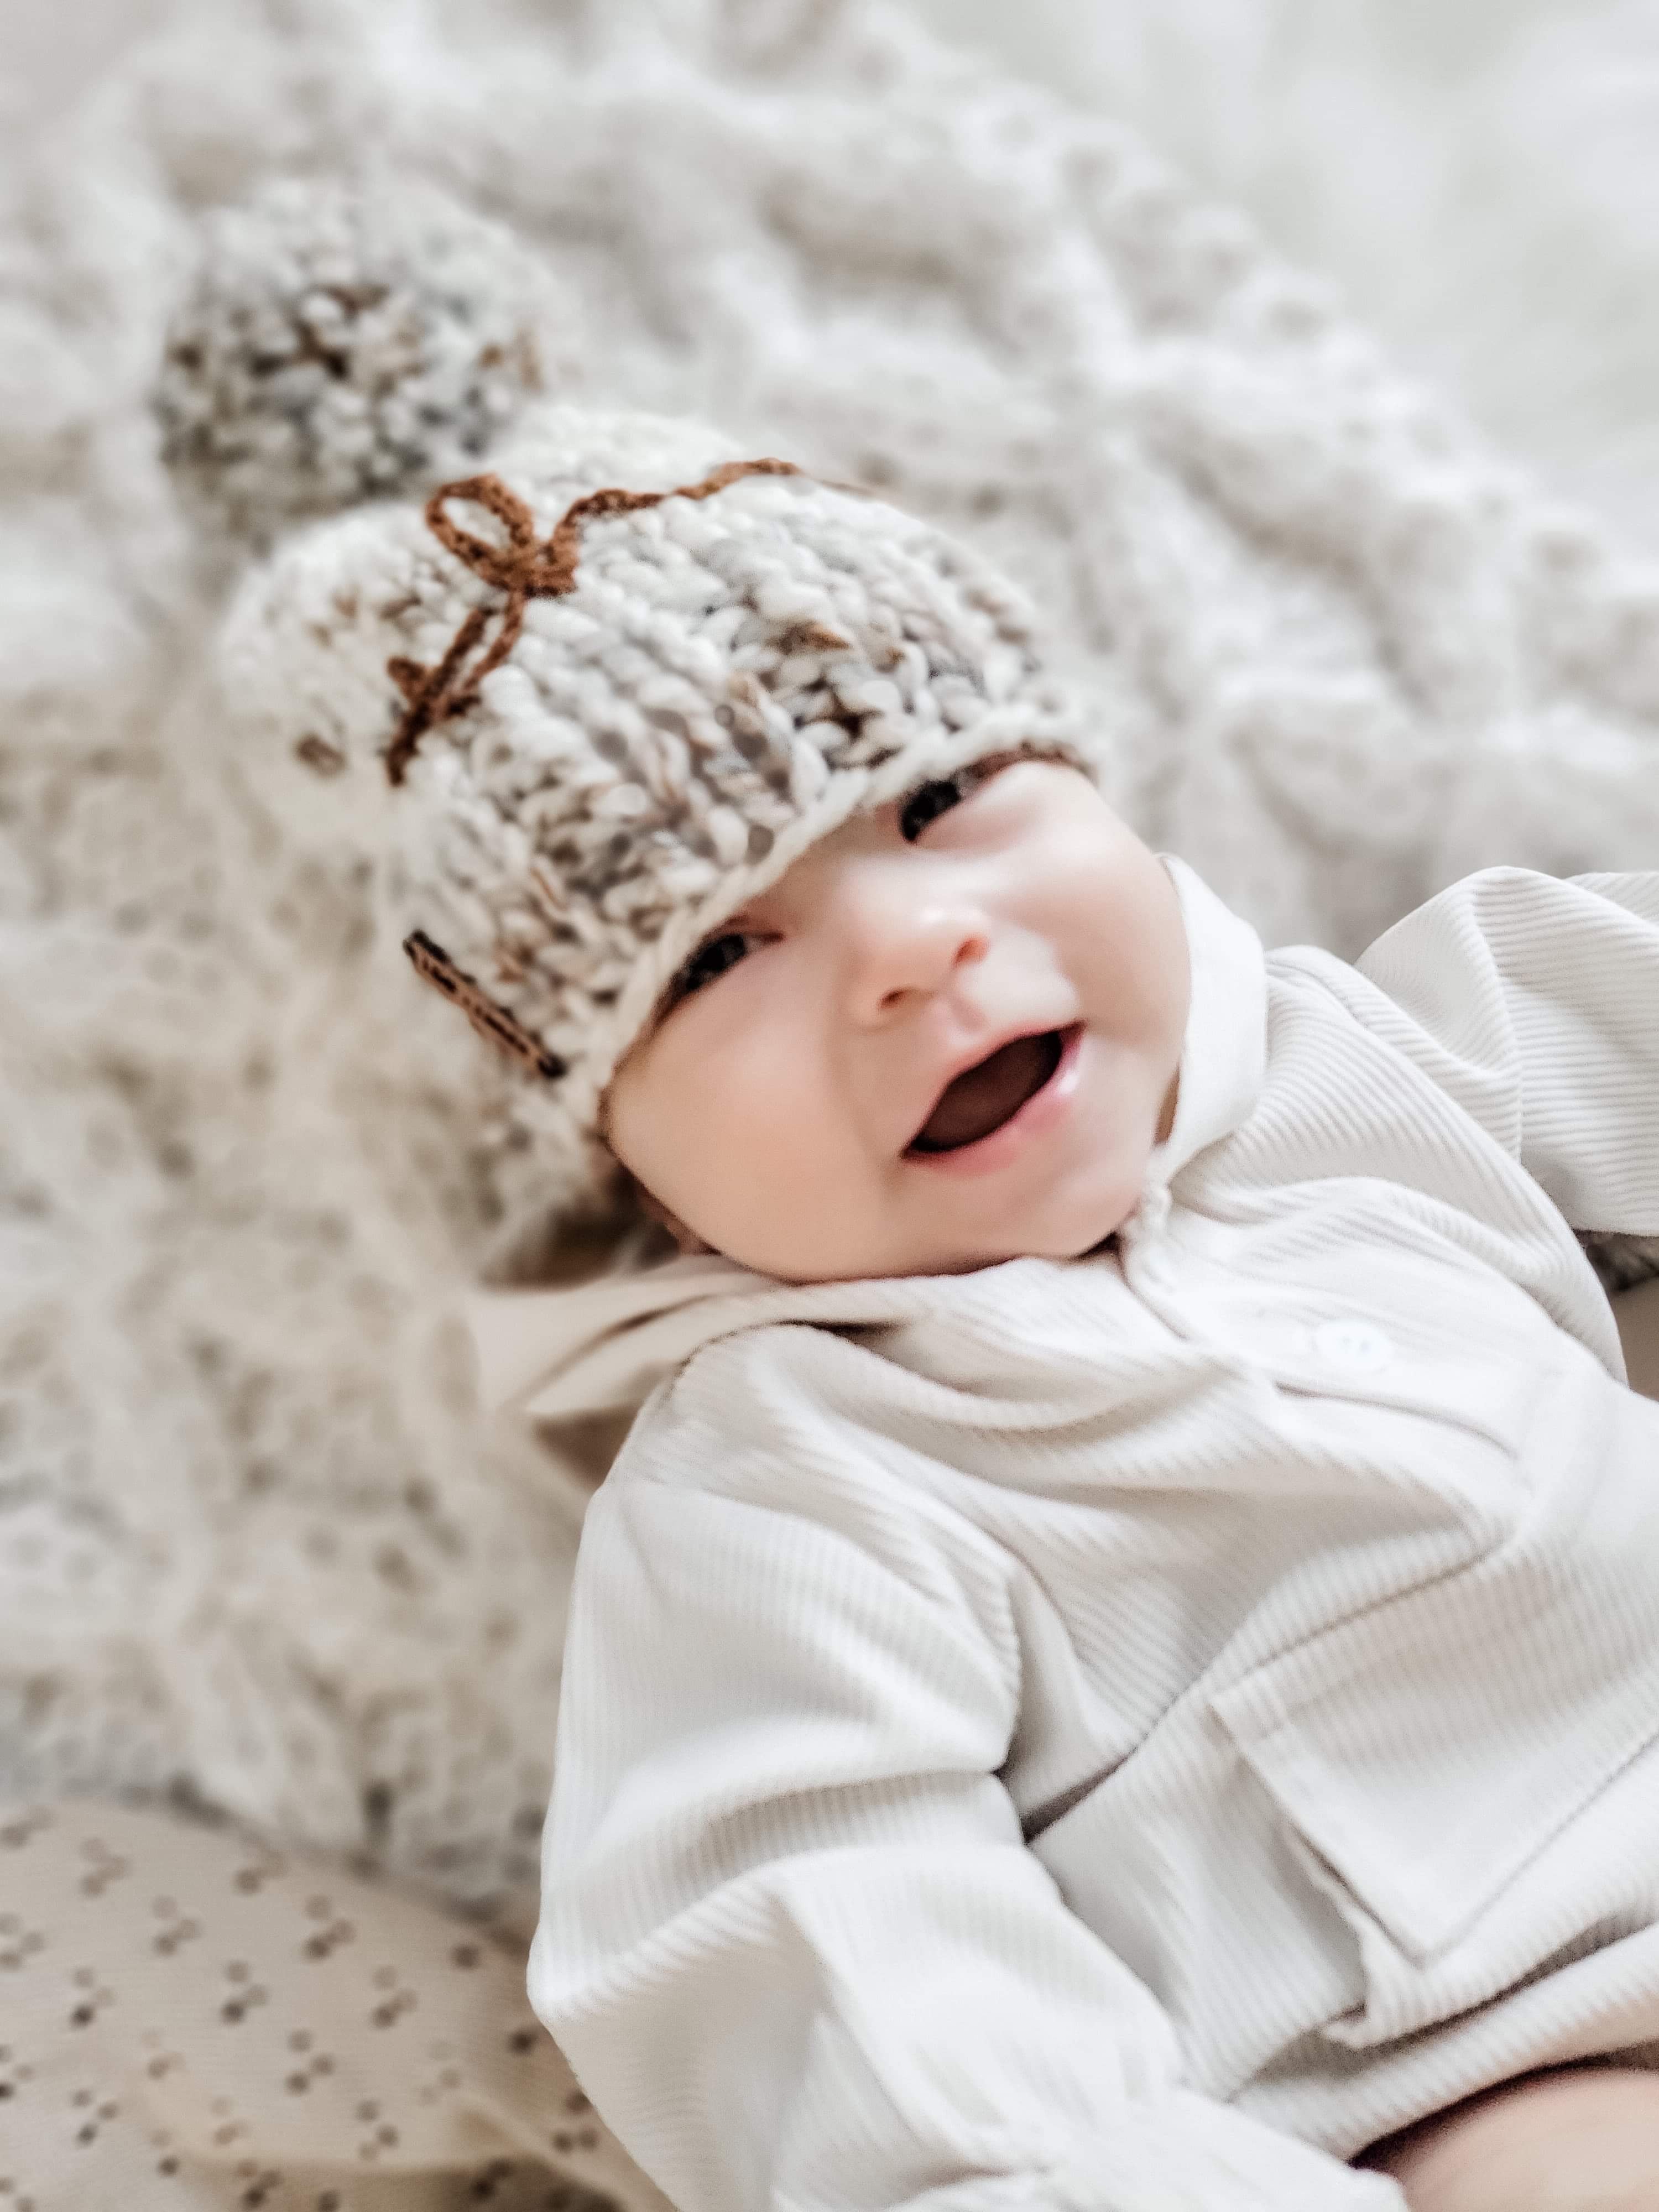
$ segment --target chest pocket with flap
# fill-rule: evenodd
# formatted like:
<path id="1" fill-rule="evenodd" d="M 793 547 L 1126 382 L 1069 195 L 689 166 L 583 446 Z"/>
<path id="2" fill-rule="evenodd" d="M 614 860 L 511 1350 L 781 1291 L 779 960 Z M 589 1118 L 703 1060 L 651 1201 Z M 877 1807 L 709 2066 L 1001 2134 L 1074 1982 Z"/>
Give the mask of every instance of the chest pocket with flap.
<path id="1" fill-rule="evenodd" d="M 1211 1709 L 1282 1814 L 1407 1958 L 1422 1965 L 1460 1940 L 1515 1875 L 1659 1734 L 1659 1421 L 1648 1402 L 1611 1386 L 1595 1395 L 1572 1389 L 1542 1394 L 1535 1443 L 1540 1463 L 1529 1509 L 1511 1535 L 1473 1564 L 1320 1632 L 1212 1696 Z"/>

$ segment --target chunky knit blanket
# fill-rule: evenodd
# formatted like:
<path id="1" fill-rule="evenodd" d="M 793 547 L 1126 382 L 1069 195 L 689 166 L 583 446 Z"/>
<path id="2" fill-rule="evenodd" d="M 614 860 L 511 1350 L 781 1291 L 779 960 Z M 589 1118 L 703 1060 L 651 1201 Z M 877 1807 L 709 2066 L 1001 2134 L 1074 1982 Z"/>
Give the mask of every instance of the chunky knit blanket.
<path id="1" fill-rule="evenodd" d="M 534 1214 L 534 1169 L 478 1108 L 471 1042 L 381 963 L 353 864 L 293 838 L 230 742 L 208 641 L 252 536 L 282 525 L 290 488 L 247 457 L 237 539 L 164 462 L 160 363 L 196 270 L 202 216 L 282 175 L 359 182 L 393 200 L 416 179 L 534 257 L 526 295 L 538 374 L 553 394 L 717 419 L 745 445 L 876 486 L 982 545 L 1040 601 L 1132 768 L 1127 803 L 1144 835 L 1186 857 L 1273 942 L 1310 938 L 1346 954 L 1460 872 L 1504 860 L 1561 872 L 1652 864 L 1659 849 L 1659 574 L 1486 447 L 1226 208 L 1188 187 L 1132 136 L 959 58 L 866 0 L 208 0 L 108 82 L 11 179 L 0 334 L 0 1781 L 6 1791 L 165 1796 L 228 1809 L 281 1841 L 356 1850 L 465 1901 L 526 1888 L 550 1774 L 563 1608 L 583 1493 L 532 1438 L 483 1424 L 458 1315 L 466 1279 Z"/>

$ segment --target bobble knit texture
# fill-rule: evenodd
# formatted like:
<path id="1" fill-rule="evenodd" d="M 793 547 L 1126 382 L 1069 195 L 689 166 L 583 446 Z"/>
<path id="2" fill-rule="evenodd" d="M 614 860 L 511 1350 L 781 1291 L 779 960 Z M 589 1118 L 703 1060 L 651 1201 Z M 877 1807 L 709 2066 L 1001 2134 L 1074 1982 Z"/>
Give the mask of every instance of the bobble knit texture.
<path id="1" fill-rule="evenodd" d="M 167 460 L 204 510 L 238 532 L 259 538 L 283 520 L 333 510 L 457 470 L 501 435 L 542 380 L 535 312 L 546 287 L 534 258 L 507 232 L 421 184 L 362 191 L 334 181 L 283 178 L 204 223 L 195 276 L 171 323 L 155 402 Z"/>
<path id="2" fill-rule="evenodd" d="M 395 696 L 386 667 L 434 667 L 471 609 L 492 591 L 410 511 L 382 508 L 306 537 L 252 579 L 226 635 L 225 684 L 290 784 L 322 776 L 321 809 L 387 820 L 395 849 L 384 902 L 394 931 L 430 937 L 560 1067 L 557 1076 L 532 1075 L 520 1109 L 538 1135 L 550 1193 L 593 1200 L 609 1177 L 595 1130 L 604 1085 L 696 942 L 852 813 L 994 751 L 1033 750 L 1085 763 L 1082 719 L 1042 662 L 1030 609 L 983 560 L 882 501 L 794 474 L 757 473 L 701 495 L 712 470 L 738 457 L 724 439 L 691 425 L 550 410 L 502 458 L 501 479 L 544 538 L 570 504 L 616 481 L 637 492 L 696 485 L 700 495 L 586 521 L 570 592 L 530 599 L 511 655 L 483 679 L 476 703 L 421 734 L 405 772 L 387 751 Z M 501 542 L 501 525 L 457 492 L 443 514 L 489 544 Z M 378 787 L 402 781 L 387 805 Z"/>
<path id="3" fill-rule="evenodd" d="M 1019 583 L 1113 745 L 1133 826 L 1192 865 L 1274 945 L 1309 939 L 1351 954 L 1443 883 L 1489 862 L 1574 871 L 1650 866 L 1659 846 L 1659 572 L 1485 446 L 1253 231 L 1119 127 L 951 55 L 862 0 L 568 0 L 556 9 L 204 0 L 166 51 L 133 49 L 82 113 L 15 145 L 33 213 L 11 228 L 0 360 L 0 1077 L 6 1145 L 0 1167 L 0 1752 L 13 1790 L 193 1794 L 287 1839 L 360 1850 L 462 1899 L 534 1884 L 579 1486 L 472 1403 L 455 1286 L 546 1194 L 524 1082 L 407 971 L 363 861 L 386 844 L 332 782 L 236 732 L 206 669 L 235 559 L 200 586 L 201 531 L 161 460 L 154 392 L 201 258 L 203 210 L 246 206 L 284 176 L 425 186 L 514 235 L 549 288 L 531 316 L 548 400 L 720 422 L 735 449 L 871 485 Z M 298 651 L 284 673 L 301 731 L 332 711 L 372 750 L 398 715 L 384 659 L 440 653 L 473 585 L 448 573 L 411 505 L 404 560 L 434 604 L 359 654 Z M 1248 127 L 1206 134 L 1334 173 L 1307 129 L 1348 110 L 1308 98 L 1262 122 L 1251 71 L 1218 72 L 1200 42 L 1188 73 Z M 1545 218 L 1552 185 L 1531 127 L 1501 219 Z M 292 477 L 273 460 L 247 480 L 261 537 L 293 525 Z M 1406 204 L 1413 241 L 1389 265 L 1449 277 L 1445 227 Z M 500 432 L 483 453 L 432 454 L 426 483 L 512 464 Z M 1497 254 L 1468 257 L 1447 307 L 1499 295 Z M 1194 11 L 1128 0 L 1111 20 L 1159 34 Z M 516 282 L 476 325 L 510 335 L 527 306 Z M 361 479 L 328 443 L 328 497 L 362 496 Z M 1620 306 L 1650 293 L 1641 259 L 1605 289 Z M 1574 258 L 1593 289 L 1608 202 Z M 714 457 L 702 448 L 642 478 L 686 483 Z M 1321 224 L 1340 225 L 1360 203 L 1307 191 Z M 398 801 L 371 755 L 367 808 Z M 1381 83 L 1376 54 L 1355 61 L 1348 89 Z M 1654 235 L 1635 198 L 1625 210 L 1644 256 Z M 501 678 L 528 702 L 536 655 Z M 1364 171 L 1363 134 L 1346 134 L 1344 175 Z M 1461 108 L 1459 140 L 1480 140 L 1486 112 Z M 469 737 L 457 723 L 434 748 L 434 772 Z M 458 274 L 493 287 L 483 250 Z M 609 453 L 592 480 L 629 481 Z"/>

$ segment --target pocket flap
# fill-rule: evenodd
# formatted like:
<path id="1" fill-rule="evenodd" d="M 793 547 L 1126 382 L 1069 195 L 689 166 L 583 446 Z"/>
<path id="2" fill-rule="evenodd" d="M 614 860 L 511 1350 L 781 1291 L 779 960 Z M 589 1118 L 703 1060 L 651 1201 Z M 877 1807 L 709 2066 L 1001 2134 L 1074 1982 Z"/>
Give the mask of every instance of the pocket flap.
<path id="1" fill-rule="evenodd" d="M 1212 1697 L 1211 1708 L 1283 1814 L 1404 1953 L 1420 1963 L 1457 1940 L 1516 1873 L 1659 1733 L 1659 1484 L 1626 1471 L 1620 1486 L 1600 1486 L 1474 1565 L 1323 1632 Z"/>

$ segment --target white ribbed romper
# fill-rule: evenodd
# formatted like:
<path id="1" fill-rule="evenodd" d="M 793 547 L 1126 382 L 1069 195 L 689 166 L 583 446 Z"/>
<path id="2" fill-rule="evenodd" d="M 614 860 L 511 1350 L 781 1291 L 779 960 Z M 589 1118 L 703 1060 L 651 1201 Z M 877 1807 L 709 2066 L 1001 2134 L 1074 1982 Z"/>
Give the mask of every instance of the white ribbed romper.
<path id="1" fill-rule="evenodd" d="M 1270 954 L 1184 863 L 1166 856 L 1188 927 L 1194 986 L 1175 1121 L 1118 1241 L 1076 1262 L 1022 1260 L 963 1277 L 789 1289 L 729 1270 L 727 1292 L 672 1317 L 685 1358 L 657 1389 L 588 1513 L 576 1577 L 530 1994 L 604 2117 L 684 2212 L 1282 2211 L 1398 2203 L 1394 2184 L 1339 2163 L 1377 2136 L 1491 2081 L 1560 2058 L 1659 2045 L 1659 1407 L 1628 1390 L 1612 1312 L 1572 1230 L 1659 1231 L 1659 872 L 1558 878 L 1506 867 L 1465 878 L 1389 931 L 1354 964 L 1307 946 Z"/>

